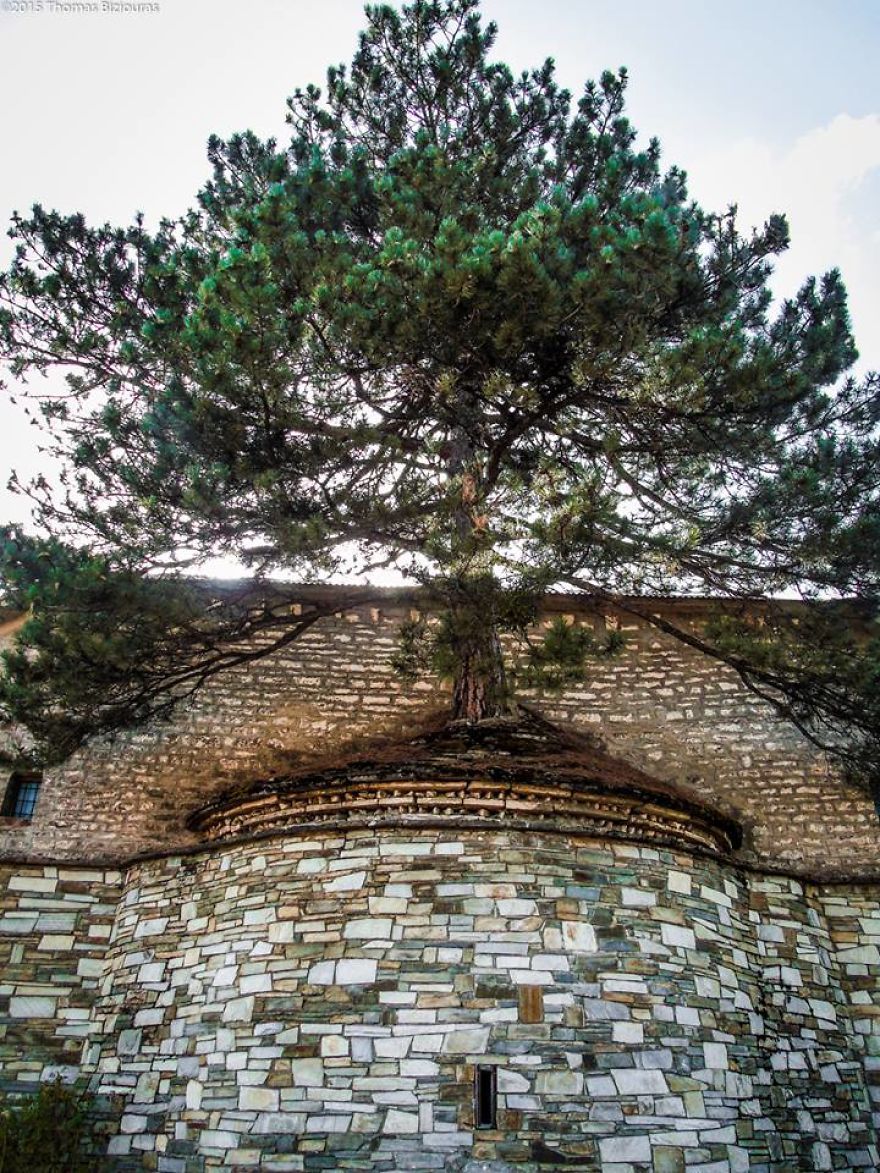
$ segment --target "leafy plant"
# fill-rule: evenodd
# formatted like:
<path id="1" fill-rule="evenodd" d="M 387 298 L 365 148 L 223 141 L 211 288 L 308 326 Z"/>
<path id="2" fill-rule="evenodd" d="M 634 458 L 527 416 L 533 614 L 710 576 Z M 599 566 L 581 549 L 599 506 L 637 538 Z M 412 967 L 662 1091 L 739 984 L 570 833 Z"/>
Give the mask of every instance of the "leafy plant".
<path id="1" fill-rule="evenodd" d="M 88 1151 L 89 1129 L 88 1120 L 89 1098 L 57 1081 L 42 1084 L 37 1094 L 24 1100 L 8 1101 L 0 1107 L 0 1173 L 97 1173 L 99 1162 Z"/>

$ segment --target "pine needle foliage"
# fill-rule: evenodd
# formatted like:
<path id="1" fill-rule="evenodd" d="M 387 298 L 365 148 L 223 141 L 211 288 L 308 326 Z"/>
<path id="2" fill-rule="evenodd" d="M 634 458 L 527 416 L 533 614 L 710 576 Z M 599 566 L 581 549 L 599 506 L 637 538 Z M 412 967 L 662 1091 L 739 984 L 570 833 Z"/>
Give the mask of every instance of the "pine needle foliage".
<path id="1" fill-rule="evenodd" d="M 3 575 L 10 601 L 30 607 L 0 702 L 48 743 L 78 744 L 92 727 L 106 730 L 150 715 L 198 682 L 198 672 L 270 625 L 275 648 L 283 609 L 202 593 L 200 613 L 184 574 L 212 554 L 237 554 L 256 574 L 321 582 L 342 568 L 394 568 L 427 586 L 439 609 L 441 638 L 429 654 L 455 677 L 454 714 L 472 719 L 503 710 L 510 693 L 498 636 L 517 627 L 517 601 L 563 587 L 624 609 L 731 665 L 808 735 L 869 776 L 880 761 L 876 717 L 880 383 L 850 375 L 856 355 L 840 273 L 813 278 L 776 306 L 767 287 L 773 261 L 789 243 L 783 215 L 744 232 L 733 208 L 709 212 L 691 200 L 682 170 L 662 167 L 658 142 L 639 140 L 625 113 L 626 71 L 605 73 L 575 97 L 557 85 L 552 60 L 520 76 L 491 57 L 497 29 L 482 22 L 476 0 L 417 0 L 401 9 L 371 5 L 352 64 L 329 69 L 325 88 L 298 88 L 288 102 L 289 140 L 280 144 L 247 132 L 209 142 L 210 177 L 187 212 L 150 230 L 141 217 L 123 228 L 37 207 L 12 222 L 17 257 L 0 282 L 0 347 L 13 376 L 30 376 L 29 391 L 64 470 L 62 485 L 30 484 L 39 536 L 7 535 Z M 651 595 L 710 594 L 746 617 L 740 625 L 695 634 L 655 615 Z M 532 662 L 533 672 L 577 674 L 600 648 L 559 629 Z M 853 629 L 822 601 L 851 599 L 859 620 Z M 798 628 L 780 597 L 804 599 L 811 619 Z M 424 632 L 409 632 L 410 658 L 425 653 Z M 757 599 L 764 627 L 746 620 Z"/>

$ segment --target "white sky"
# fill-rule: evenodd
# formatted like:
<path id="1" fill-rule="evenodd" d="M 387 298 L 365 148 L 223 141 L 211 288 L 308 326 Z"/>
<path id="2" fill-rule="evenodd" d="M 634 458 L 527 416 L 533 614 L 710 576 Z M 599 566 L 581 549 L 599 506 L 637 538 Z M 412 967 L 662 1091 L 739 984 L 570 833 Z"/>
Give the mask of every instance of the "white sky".
<path id="1" fill-rule="evenodd" d="M 577 93 L 586 79 L 625 64 L 631 75 L 629 114 L 642 135 L 660 137 L 666 161 L 688 170 L 692 194 L 713 210 L 738 202 L 744 223 L 759 224 L 774 210 L 788 213 L 794 244 L 779 266 L 775 288 L 792 293 L 805 276 L 838 265 L 848 286 L 861 369 L 880 369 L 880 222 L 880 89 L 876 69 L 880 40 L 880 0 L 630 0 L 484 0 L 484 12 L 501 26 L 496 55 L 518 70 L 555 57 L 561 82 Z M 114 13 L 56 0 L 31 0 L 43 10 L 14 14 L 0 9 L 0 222 L 37 201 L 65 212 L 80 210 L 91 220 L 126 222 L 140 209 L 152 221 L 183 212 L 208 173 L 204 148 L 209 134 L 245 129 L 284 138 L 285 97 L 298 85 L 323 82 L 327 64 L 350 60 L 363 19 L 360 0 L 157 0 L 158 13 Z M 28 426 L 20 407 L 0 398 L 0 484 L 13 467 L 28 475 L 39 467 L 35 430 Z M 23 503 L 0 488 L 0 521 L 23 519 Z M 7 264 L 12 244 L 0 238 L 0 263 Z"/>

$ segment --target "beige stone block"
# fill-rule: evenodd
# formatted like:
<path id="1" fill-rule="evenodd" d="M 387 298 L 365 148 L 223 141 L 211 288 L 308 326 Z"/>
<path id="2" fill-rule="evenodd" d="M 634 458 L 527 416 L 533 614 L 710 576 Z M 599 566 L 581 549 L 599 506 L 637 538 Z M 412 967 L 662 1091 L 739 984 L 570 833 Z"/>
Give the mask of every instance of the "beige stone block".
<path id="1" fill-rule="evenodd" d="M 692 882 L 689 874 L 676 871 L 669 871 L 667 879 L 667 888 L 671 891 L 684 895 L 691 895 Z"/>
<path id="2" fill-rule="evenodd" d="M 407 911 L 408 902 L 404 899 L 400 898 L 382 897 L 369 897 L 369 911 L 372 917 L 383 914 L 401 914 Z"/>
<path id="3" fill-rule="evenodd" d="M 312 1058 L 302 1058 L 291 1060 L 291 1068 L 294 1086 L 301 1087 L 322 1086 L 324 1082 L 324 1065 L 322 1059 Z"/>
<path id="4" fill-rule="evenodd" d="M 239 988 L 242 995 L 262 993 L 268 993 L 272 991 L 273 984 L 271 975 L 267 973 L 265 974 L 257 974 L 241 977 L 239 984 Z"/>
<path id="5" fill-rule="evenodd" d="M 224 1150 L 235 1149 L 239 1143 L 240 1138 L 238 1133 L 226 1130 L 212 1129 L 205 1129 L 199 1133 L 199 1145 L 201 1149 Z"/>
<path id="6" fill-rule="evenodd" d="M 272 943 L 280 943 L 293 942 L 295 935 L 295 927 L 292 920 L 280 920 L 279 922 L 270 924 L 268 928 L 268 940 Z"/>
<path id="7" fill-rule="evenodd" d="M 537 1094 L 551 1097 L 570 1096 L 579 1096 L 583 1090 L 583 1075 L 579 1072 L 567 1070 L 538 1071 L 535 1088 Z"/>
<path id="8" fill-rule="evenodd" d="M 366 871 L 358 871 L 338 876 L 331 880 L 325 882 L 323 886 L 326 892 L 337 892 L 356 891 L 363 887 L 366 877 Z"/>
<path id="9" fill-rule="evenodd" d="M 161 1077 L 159 1072 L 143 1072 L 138 1078 L 133 1099 L 133 1103 L 151 1103 L 155 1100 L 161 1081 Z"/>
<path id="10" fill-rule="evenodd" d="M 645 1163 L 651 1161 L 651 1146 L 649 1137 L 645 1135 L 635 1136 L 622 1135 L 600 1140 L 600 1151 L 603 1166 L 607 1164 L 625 1167 L 629 1165 Z"/>
<path id="11" fill-rule="evenodd" d="M 374 1038 L 373 1043 L 376 1055 L 380 1058 L 402 1058 L 408 1054 L 412 1041 L 411 1037 L 405 1036 L 392 1036 L 384 1038 Z"/>
<path id="12" fill-rule="evenodd" d="M 489 1027 L 476 1027 L 465 1029 L 455 1029 L 446 1034 L 443 1044 L 443 1052 L 449 1054 L 470 1054 L 481 1055 L 485 1053 L 489 1036 Z"/>
<path id="13" fill-rule="evenodd" d="M 373 1132 L 377 1130 L 379 1126 L 380 1118 L 377 1114 L 372 1114 L 361 1111 L 357 1111 L 352 1115 L 351 1130 L 352 1132 L 361 1134 Z"/>
<path id="14" fill-rule="evenodd" d="M 413 1134 L 419 1132 L 419 1118 L 418 1113 L 412 1113 L 396 1109 L 388 1109 L 383 1127 L 383 1132 L 392 1135 Z"/>
<path id="15" fill-rule="evenodd" d="M 61 935 L 47 934 L 42 937 L 39 942 L 37 947 L 39 951 L 62 952 L 72 950 L 75 938 L 71 935 Z"/>
<path id="16" fill-rule="evenodd" d="M 10 998 L 9 1013 L 11 1017 L 24 1019 L 33 1018 L 50 1018 L 55 1016 L 57 1005 L 56 997 L 40 996 L 14 996 Z"/>
<path id="17" fill-rule="evenodd" d="M 529 917 L 535 915 L 537 911 L 537 906 L 534 900 L 517 898 L 513 899 L 503 898 L 496 901 L 497 908 L 500 916 L 507 918 L 516 918 Z"/>
<path id="18" fill-rule="evenodd" d="M 661 938 L 664 945 L 671 948 L 679 948 L 687 950 L 692 950 L 696 948 L 695 936 L 693 930 L 682 926 L 663 923 L 661 927 Z"/>
<path id="19" fill-rule="evenodd" d="M 642 1024 L 633 1022 L 614 1022 L 612 1025 L 612 1038 L 614 1042 L 629 1044 L 641 1044 L 644 1040 L 644 1029 Z"/>
<path id="20" fill-rule="evenodd" d="M 150 936 L 160 935 L 165 932 L 168 924 L 168 917 L 163 918 L 152 918 L 139 922 L 135 930 L 134 937 L 138 939 Z"/>
<path id="21" fill-rule="evenodd" d="M 479 883 L 474 886 L 475 896 L 494 900 L 509 899 L 515 899 L 517 895 L 517 886 L 511 883 L 498 882 L 496 883 Z"/>
<path id="22" fill-rule="evenodd" d="M 688 1091 L 683 1094 L 682 1098 L 684 1102 L 685 1110 L 688 1117 L 700 1118 L 705 1117 L 706 1111 L 705 1104 L 702 1092 L 694 1091 Z"/>
<path id="23" fill-rule="evenodd" d="M 239 1109 L 244 1110 L 250 1110 L 270 1112 L 276 1112 L 279 1108 L 279 1090 L 263 1087 L 242 1087 L 239 1094 Z"/>
<path id="24" fill-rule="evenodd" d="M 336 964 L 336 984 L 343 985 L 372 984 L 376 981 L 378 964 L 376 960 L 364 958 L 342 958 Z"/>
<path id="25" fill-rule="evenodd" d="M 260 926 L 268 924 L 276 920 L 276 913 L 274 908 L 255 908 L 245 910 L 243 918 L 243 921 L 246 926 Z"/>
<path id="26" fill-rule="evenodd" d="M 620 1069 L 613 1069 L 610 1073 L 620 1095 L 663 1095 L 668 1094 L 669 1089 L 664 1075 L 658 1070 Z"/>
<path id="27" fill-rule="evenodd" d="M 138 982 L 143 984 L 163 982 L 165 973 L 165 962 L 152 962 L 143 965 L 139 968 L 138 975 Z"/>
<path id="28" fill-rule="evenodd" d="M 570 951 L 592 953 L 597 951 L 597 940 L 593 926 L 583 921 L 561 921 L 563 946 Z"/>
<path id="29" fill-rule="evenodd" d="M 391 937 L 392 923 L 391 918 L 370 918 L 360 918 L 347 922 L 344 931 L 344 936 L 348 939 L 386 939 Z"/>
<path id="30" fill-rule="evenodd" d="M 703 1044 L 704 1059 L 706 1068 L 717 1070 L 727 1070 L 729 1067 L 727 1048 L 724 1043 L 707 1042 Z"/>
<path id="31" fill-rule="evenodd" d="M 336 963 L 331 960 L 329 961 L 320 961 L 310 967 L 307 979 L 308 983 L 312 985 L 330 985 L 334 984 Z"/>
<path id="32" fill-rule="evenodd" d="M 11 876 L 8 882 L 9 891 L 31 892 L 38 893 L 52 893 L 56 891 L 58 882 L 57 878 L 40 875 L 20 875 Z"/>
<path id="33" fill-rule="evenodd" d="M 320 1050 L 322 1058 L 332 1058 L 347 1057 L 349 1053 L 349 1043 L 347 1039 L 337 1035 L 327 1035 L 322 1037 Z"/>
<path id="34" fill-rule="evenodd" d="M 224 1022 L 251 1022 L 253 1015 L 254 1001 L 254 997 L 244 997 L 233 999 L 226 1003 L 224 1008 L 222 1017 Z"/>
<path id="35" fill-rule="evenodd" d="M 258 1116 L 253 1128 L 254 1135 L 282 1134 L 297 1135 L 304 1130 L 307 1118 L 306 1113 L 288 1112 L 272 1112 L 270 1113 L 262 1113 Z"/>
<path id="36" fill-rule="evenodd" d="M 314 875 L 326 872 L 328 868 L 328 860 L 323 857 L 307 857 L 300 860 L 297 865 L 297 875 Z"/>
<path id="37" fill-rule="evenodd" d="M 147 1117 L 142 1115 L 127 1113 L 122 1115 L 120 1122 L 120 1129 L 122 1133 L 133 1134 L 144 1133 L 147 1129 Z"/>

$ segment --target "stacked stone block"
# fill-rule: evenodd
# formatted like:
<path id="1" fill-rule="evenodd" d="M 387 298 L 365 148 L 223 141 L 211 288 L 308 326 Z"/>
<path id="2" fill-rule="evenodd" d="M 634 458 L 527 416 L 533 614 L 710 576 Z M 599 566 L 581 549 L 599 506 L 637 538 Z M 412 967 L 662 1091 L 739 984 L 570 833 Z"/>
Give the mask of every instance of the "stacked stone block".
<path id="1" fill-rule="evenodd" d="M 625 627 L 624 655 L 595 665 L 589 681 L 558 695 L 527 694 L 535 709 L 564 727 L 599 733 L 610 751 L 697 799 L 707 799 L 746 827 L 745 847 L 728 859 L 575 834 L 581 823 L 545 820 L 544 831 L 456 824 L 454 814 L 412 815 L 413 827 L 365 814 L 359 827 L 336 824 L 205 844 L 187 816 L 221 793 L 337 755 L 342 761 L 381 738 L 409 737 L 444 708 L 443 685 L 429 679 L 405 686 L 389 666 L 409 605 L 390 597 L 362 602 L 280 654 L 220 680 L 169 722 L 96 743 L 47 776 L 34 821 L 0 823 L 0 1092 L 16 1097 L 48 1078 L 79 1079 L 95 1093 L 95 1141 L 117 1172 L 204 1173 L 211 1169 L 533 1171 L 559 1166 L 610 1173 L 768 1173 L 876 1168 L 880 1109 L 880 838 L 872 805 L 721 667 L 643 626 L 557 598 L 547 606 L 577 622 Z M 476 1127 L 473 1079 L 482 1065 L 497 1071 L 497 1127 Z M 675 621 L 700 625 L 699 605 L 669 602 Z"/>
<path id="2" fill-rule="evenodd" d="M 116 916 L 122 878 L 120 871 L 61 867 L 12 866 L 0 869 L 0 1092 L 13 1096 L 35 1091 L 43 1079 L 76 1077 L 94 1057 L 88 1048 L 98 1028 L 93 1011 L 104 969 L 106 952 Z"/>
<path id="3" fill-rule="evenodd" d="M 103 961 L 79 977 L 88 1017 L 76 1020 L 76 1062 L 67 1036 L 69 997 L 34 1022 L 29 1066 L 12 1059 L 13 1084 L 77 1065 L 107 1109 L 113 1169 L 192 1173 L 218 1169 L 317 1170 L 541 1169 L 557 1165 L 616 1173 L 687 1170 L 691 1173 L 876 1168 L 876 1120 L 871 1107 L 877 1060 L 877 889 L 863 888 L 854 904 L 841 888 L 807 889 L 797 880 L 752 875 L 685 854 L 547 833 L 385 829 L 265 840 L 143 862 L 128 869 L 114 919 L 90 889 L 97 877 L 67 889 L 91 911 L 53 950 L 50 979 L 56 992 L 79 952 L 94 963 L 89 927 L 101 928 Z M 7 1031 L 40 973 L 39 938 L 30 932 L 8 997 Z M 473 1083 L 478 1063 L 497 1067 L 497 1129 L 475 1129 Z M 58 891 L 25 890 L 17 871 L 11 888 L 21 920 Z M 56 879 L 30 868 L 31 881 Z"/>
<path id="4" fill-rule="evenodd" d="M 844 891 L 837 887 L 822 886 L 818 891 L 815 902 L 818 913 L 827 929 L 836 975 L 844 995 L 844 1005 L 840 1013 L 848 1019 L 847 1027 L 855 1054 L 863 1064 L 871 1109 L 870 1125 L 876 1136 L 880 1131 L 880 891 L 875 885 L 857 885 Z"/>

